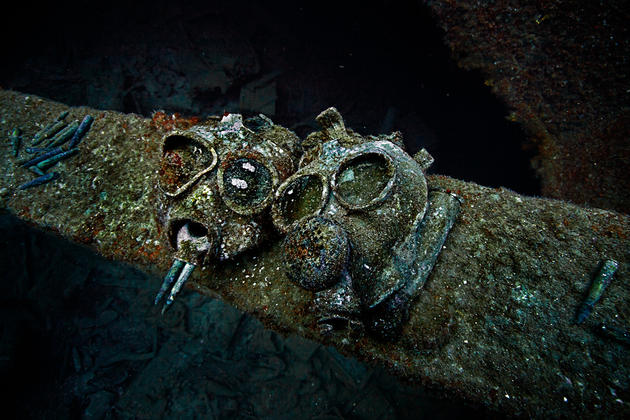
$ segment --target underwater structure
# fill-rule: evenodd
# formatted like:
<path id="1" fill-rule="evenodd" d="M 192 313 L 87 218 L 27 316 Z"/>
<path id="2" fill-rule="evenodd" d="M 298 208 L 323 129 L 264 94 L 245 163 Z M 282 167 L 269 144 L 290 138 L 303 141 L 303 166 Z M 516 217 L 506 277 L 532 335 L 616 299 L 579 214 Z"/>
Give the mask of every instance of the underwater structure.
<path id="1" fill-rule="evenodd" d="M 626 214 L 630 211 L 630 178 L 626 175 L 630 169 L 630 147 L 628 142 L 630 122 L 626 96 L 630 87 L 627 80 L 630 40 L 626 23 L 630 17 L 630 12 L 626 2 L 617 0 L 603 4 L 571 0 L 550 2 L 527 1 L 513 2 L 455 2 L 444 0 L 426 0 L 427 5 L 444 33 L 444 41 L 461 68 L 478 71 L 483 75 L 484 83 L 511 108 L 508 120 L 520 122 L 538 153 L 532 163 L 539 177 L 543 195 L 593 207 L 613 209 Z"/>
<path id="2" fill-rule="evenodd" d="M 619 416 L 630 411 L 629 305 L 630 217 L 613 211 L 585 208 L 557 200 L 522 196 L 504 188 L 489 188 L 443 176 L 424 174 L 432 160 L 425 150 L 412 158 L 401 149 L 401 134 L 360 136 L 345 126 L 339 113 L 330 108 L 317 117 L 321 129 L 302 140 L 263 116 L 247 122 L 236 113 L 203 121 L 156 114 L 154 119 L 86 108 L 72 108 L 34 96 L 2 89 L 0 93 L 1 130 L 9 134 L 2 155 L 0 206 L 23 220 L 87 246 L 107 258 L 126 262 L 165 279 L 155 301 L 172 300 L 183 283 L 201 293 L 216 296 L 260 319 L 267 327 L 286 334 L 294 333 L 335 346 L 345 354 L 385 366 L 403 378 L 508 414 L 561 415 L 576 412 Z"/>

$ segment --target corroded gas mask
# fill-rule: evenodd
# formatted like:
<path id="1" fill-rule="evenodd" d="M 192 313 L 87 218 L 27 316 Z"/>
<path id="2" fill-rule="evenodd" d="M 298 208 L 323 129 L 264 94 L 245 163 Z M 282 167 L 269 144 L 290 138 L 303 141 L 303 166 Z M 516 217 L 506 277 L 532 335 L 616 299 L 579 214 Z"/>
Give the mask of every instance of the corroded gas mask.
<path id="1" fill-rule="evenodd" d="M 401 149 L 402 143 L 400 134 L 363 137 L 345 128 L 340 114 L 332 107 L 316 117 L 323 130 L 310 135 L 302 145 L 309 147 L 302 158 L 299 170 L 285 181 L 276 192 L 272 212 L 275 227 L 287 235 L 284 242 L 285 269 L 289 279 L 303 288 L 314 292 L 314 306 L 323 333 L 353 332 L 365 328 L 383 339 L 395 339 L 408 317 L 409 304 L 424 284 L 459 210 L 459 201 L 449 193 L 429 192 L 423 171 L 432 163 L 432 158 L 424 150 L 415 161 Z"/>
<path id="2" fill-rule="evenodd" d="M 159 174 L 160 201 L 159 218 L 165 229 L 168 242 L 175 252 L 173 265 L 169 271 L 155 300 L 156 305 L 167 294 L 165 309 L 172 303 L 175 296 L 192 273 L 195 267 L 212 261 L 230 259 L 260 244 L 266 234 L 263 220 L 264 214 L 271 203 L 277 186 L 294 171 L 298 139 L 290 130 L 274 125 L 268 118 L 261 115 L 244 121 L 240 114 L 229 114 L 220 120 L 216 119 L 202 125 L 195 126 L 187 130 L 171 132 L 164 137 Z"/>

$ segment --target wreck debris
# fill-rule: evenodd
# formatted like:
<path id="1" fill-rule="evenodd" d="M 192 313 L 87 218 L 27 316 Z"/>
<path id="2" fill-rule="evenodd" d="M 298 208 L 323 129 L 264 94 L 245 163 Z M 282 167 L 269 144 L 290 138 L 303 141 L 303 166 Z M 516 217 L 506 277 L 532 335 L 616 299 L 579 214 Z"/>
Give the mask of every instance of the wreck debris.
<path id="1" fill-rule="evenodd" d="M 195 264 L 188 263 L 186 262 L 177 280 L 171 290 L 167 298 L 164 306 L 162 310 L 162 315 L 174 301 L 174 299 L 178 292 L 180 291 L 184 284 L 190 277 L 196 266 Z"/>
<path id="2" fill-rule="evenodd" d="M 53 149 L 47 147 L 28 147 L 24 150 L 28 153 L 31 154 L 40 153 L 44 153 L 48 152 Z"/>
<path id="3" fill-rule="evenodd" d="M 45 172 L 36 165 L 32 165 L 34 166 L 29 166 L 27 169 L 32 172 L 39 176 L 41 176 L 45 175 Z"/>
<path id="4" fill-rule="evenodd" d="M 161 287 L 159 291 L 154 300 L 154 305 L 158 305 L 158 304 L 162 299 L 164 295 L 168 292 L 173 284 L 177 278 L 179 273 L 186 263 L 183 261 L 176 258 L 164 279 Z"/>
<path id="5" fill-rule="evenodd" d="M 158 293 L 153 304 L 157 305 L 165 293 L 171 288 L 162 311 L 162 315 L 173 302 L 175 297 L 183 286 L 185 282 L 189 279 L 197 265 L 194 261 L 203 260 L 203 258 L 212 248 L 213 244 L 212 239 L 202 233 L 196 225 L 192 222 L 186 222 L 177 232 L 177 251 L 174 258 L 174 262 L 166 276 Z"/>
<path id="6" fill-rule="evenodd" d="M 18 162 L 21 166 L 27 168 L 31 166 L 36 165 L 41 162 L 58 154 L 66 151 L 65 147 L 59 146 L 61 147 L 56 147 L 52 149 L 42 149 L 45 150 L 49 150 L 44 153 L 38 156 L 21 161 Z"/>
<path id="7" fill-rule="evenodd" d="M 417 161 L 424 170 L 428 169 L 434 162 L 435 160 L 429 153 L 425 148 L 423 148 L 417 152 L 413 157 L 413 159 Z"/>
<path id="8" fill-rule="evenodd" d="M 618 268 L 619 264 L 617 261 L 610 259 L 603 260 L 603 262 L 590 287 L 588 295 L 580 307 L 576 316 L 575 323 L 580 324 L 588 317 L 596 303 L 598 302 L 607 286 L 611 283 L 612 277 Z"/>
<path id="9" fill-rule="evenodd" d="M 229 260 L 258 245 L 271 234 L 268 223 L 262 223 L 271 204 L 276 187 L 293 172 L 300 141 L 295 134 L 281 126 L 275 126 L 269 118 L 260 115 L 244 121 L 240 114 L 229 114 L 220 119 L 214 119 L 202 124 L 195 125 L 186 130 L 173 130 L 163 138 L 158 185 L 162 214 L 158 217 L 164 221 L 168 241 L 174 252 L 174 261 L 155 299 L 156 306 L 168 294 L 164 308 L 168 309 L 177 294 L 197 266 L 212 262 Z"/>
<path id="10" fill-rule="evenodd" d="M 567 308 L 577 309 L 580 294 L 574 280 L 593 269 L 593 251 L 619 261 L 620 267 L 600 309 L 621 328 L 629 324 L 625 265 L 630 242 L 630 219 L 627 215 L 536 197 L 526 197 L 505 189 L 489 188 L 439 175 L 426 176 L 429 187 L 454 192 L 465 201 L 426 284 L 411 309 L 400 339 L 394 342 L 379 342 L 367 334 L 357 339 L 336 334 L 321 336 L 315 312 L 310 310 L 313 294 L 283 279 L 281 242 L 273 238 L 265 245 L 224 263 L 211 264 L 218 269 L 208 274 L 208 267 L 198 266 L 188 283 L 201 293 L 218 296 L 239 309 L 254 314 L 270 328 L 286 333 L 303 335 L 382 366 L 410 381 L 437 384 L 437 391 L 449 397 L 459 395 L 476 404 L 511 415 L 568 416 L 582 411 L 593 416 L 624 417 L 630 406 L 618 403 L 609 390 L 612 381 L 625 383 L 629 364 L 625 347 L 611 340 L 595 339 L 590 328 L 576 328 L 567 332 L 559 322 L 574 315 Z M 90 159 L 84 167 L 63 180 L 66 188 L 49 194 L 9 194 L 13 187 L 10 176 L 3 178 L 0 193 L 4 205 L 18 217 L 43 228 L 57 231 L 69 241 L 85 243 L 102 255 L 152 272 L 161 267 L 165 274 L 173 261 L 173 252 L 165 247 L 167 212 L 150 217 L 161 210 L 155 185 L 162 151 L 161 132 L 147 119 L 111 112 L 99 111 L 98 136 L 88 137 L 90 149 L 102 149 L 102 159 Z M 16 114 L 7 115 L 6 126 L 29 127 L 33 118 L 44 119 L 60 105 L 42 100 L 39 107 L 16 106 Z M 27 95 L 1 91 L 3 109 L 13 109 L 14 104 L 31 103 Z M 200 186 L 212 176 L 211 172 L 191 188 L 191 197 L 202 198 L 212 190 Z M 513 289 L 520 284 L 527 288 L 526 299 L 512 300 Z M 134 279 L 121 277 L 117 273 L 108 283 L 134 285 Z M 126 184 L 119 183 L 118 171 L 112 173 L 111 162 L 119 162 Z M 129 127 L 114 148 L 111 144 L 125 123 Z M 138 191 L 149 191 L 151 197 L 138 198 Z M 11 175 L 21 169 L 15 165 L 8 165 Z M 574 385 L 558 375 L 558 366 Z M 124 222 L 124 234 L 115 234 Z M 11 149 L 4 148 L 7 159 Z"/>
<path id="11" fill-rule="evenodd" d="M 65 120 L 65 119 L 69 114 L 69 110 L 64 110 L 66 111 L 61 112 L 58 116 L 55 121 L 60 121 Z"/>
<path id="12" fill-rule="evenodd" d="M 397 145 L 401 134 L 361 137 L 345 127 L 342 117 L 335 108 L 329 108 L 316 117 L 323 131 L 309 135 L 310 149 L 303 155 L 301 168 L 278 188 L 272 214 L 277 229 L 287 233 L 284 244 L 285 270 L 290 280 L 302 288 L 315 292 L 314 301 L 321 331 L 328 332 L 356 333 L 346 329 L 361 324 L 374 335 L 384 340 L 396 340 L 408 318 L 409 307 L 425 283 L 459 212 L 460 203 L 456 197 L 448 193 L 435 191 L 428 194 L 424 171 L 433 160 L 425 149 L 420 163 L 409 156 Z"/>
<path id="13" fill-rule="evenodd" d="M 408 258 L 414 258 L 407 263 L 413 265 L 417 274 L 413 277 L 413 281 L 409 281 L 405 287 L 404 292 L 410 296 L 413 296 L 414 292 L 423 287 L 435 264 L 450 230 L 453 226 L 456 220 L 460 210 L 460 198 L 453 194 L 440 191 L 430 191 L 426 215 L 418 227 L 418 231 L 415 235 L 418 242 L 418 249 L 422 252 L 417 252 L 416 255 L 409 255 Z"/>

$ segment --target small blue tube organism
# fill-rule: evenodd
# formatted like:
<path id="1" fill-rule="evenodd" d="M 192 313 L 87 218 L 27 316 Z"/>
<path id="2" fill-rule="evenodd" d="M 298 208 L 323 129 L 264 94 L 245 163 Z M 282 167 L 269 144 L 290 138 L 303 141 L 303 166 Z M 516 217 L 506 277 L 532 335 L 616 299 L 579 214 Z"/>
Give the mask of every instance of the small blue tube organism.
<path id="1" fill-rule="evenodd" d="M 43 176 L 46 173 L 35 165 L 27 168 L 30 171 L 34 173 L 39 176 Z"/>
<path id="2" fill-rule="evenodd" d="M 611 259 L 607 259 L 603 261 L 600 269 L 594 278 L 586 298 L 578 310 L 575 322 L 576 324 L 580 324 L 588 317 L 596 303 L 598 302 L 606 288 L 610 283 L 614 274 L 618 268 L 619 264 L 617 261 Z"/>
<path id="3" fill-rule="evenodd" d="M 63 144 L 74 135 L 79 125 L 78 121 L 74 121 L 74 122 L 70 124 L 60 131 L 54 136 L 50 139 L 46 145 L 46 147 L 52 147 L 59 146 Z"/>
<path id="4" fill-rule="evenodd" d="M 65 119 L 69 114 L 69 111 L 67 110 L 59 114 L 55 121 L 61 121 Z"/>
<path id="5" fill-rule="evenodd" d="M 47 137 L 50 135 L 48 131 L 51 131 L 53 126 L 62 121 L 66 118 L 70 111 L 64 111 L 51 123 L 47 125 L 35 134 L 32 141 L 32 145 L 37 145 Z"/>
<path id="6" fill-rule="evenodd" d="M 51 172 L 53 173 L 48 173 L 24 184 L 18 187 L 21 191 L 22 190 L 32 187 L 44 184 L 56 179 L 59 177 L 59 173 L 55 172 Z"/>
<path id="7" fill-rule="evenodd" d="M 79 143 L 82 138 L 89 130 L 94 119 L 91 115 L 86 115 L 77 129 L 74 134 L 68 146 L 70 149 L 74 147 Z"/>
<path id="8" fill-rule="evenodd" d="M 79 152 L 79 148 L 74 148 L 60 153 L 59 153 L 45 160 L 38 163 L 37 167 L 43 170 L 45 170 L 56 164 L 56 163 L 73 155 Z"/>
<path id="9" fill-rule="evenodd" d="M 28 160 L 21 162 L 19 162 L 22 167 L 27 167 L 35 165 L 60 153 L 64 152 L 67 150 L 60 146 L 61 147 L 56 147 L 43 154 Z"/>
<path id="10" fill-rule="evenodd" d="M 53 149 L 46 147 L 28 147 L 24 149 L 26 150 L 25 151 L 30 154 L 41 153 L 45 153 L 50 151 Z"/>
<path id="11" fill-rule="evenodd" d="M 50 125 L 45 128 L 43 132 L 41 131 L 36 134 L 31 145 L 35 146 L 54 135 L 65 127 L 66 123 L 61 120 L 60 121 L 56 121 Z"/>
<path id="12" fill-rule="evenodd" d="M 22 133 L 20 128 L 15 128 L 12 132 L 12 133 L 9 137 L 9 138 L 11 142 L 12 150 L 14 157 L 17 157 L 19 152 L 19 148 L 21 143 L 21 133 Z"/>

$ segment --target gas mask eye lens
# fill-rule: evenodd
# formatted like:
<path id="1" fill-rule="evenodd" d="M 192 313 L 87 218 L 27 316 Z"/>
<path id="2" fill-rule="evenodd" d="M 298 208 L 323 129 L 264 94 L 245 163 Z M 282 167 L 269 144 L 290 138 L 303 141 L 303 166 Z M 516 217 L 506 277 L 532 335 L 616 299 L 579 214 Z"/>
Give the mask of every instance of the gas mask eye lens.
<path id="1" fill-rule="evenodd" d="M 226 198 L 238 207 L 252 207 L 261 205 L 270 195 L 273 187 L 273 178 L 270 170 L 256 160 L 248 158 L 239 158 L 229 163 L 223 170 L 222 175 L 222 184 L 224 193 Z"/>
<path id="2" fill-rule="evenodd" d="M 214 149 L 209 149 L 198 141 L 181 135 L 172 135 L 165 139 L 159 173 L 159 181 L 161 187 L 167 195 L 174 196 L 178 195 L 192 185 L 199 177 L 213 169 L 217 162 L 217 156 Z"/>
<path id="3" fill-rule="evenodd" d="M 289 225 L 296 221 L 313 214 L 317 212 L 322 206 L 324 187 L 322 180 L 316 175 L 309 174 L 298 177 L 286 185 L 281 192 L 277 204 L 285 225 Z"/>
<path id="4" fill-rule="evenodd" d="M 336 194 L 342 203 L 348 207 L 355 209 L 361 209 L 383 199 L 392 187 L 395 175 L 395 169 L 390 159 L 383 154 L 375 153 L 366 153 L 350 159 L 343 163 L 335 175 L 333 181 L 333 185 Z"/>

